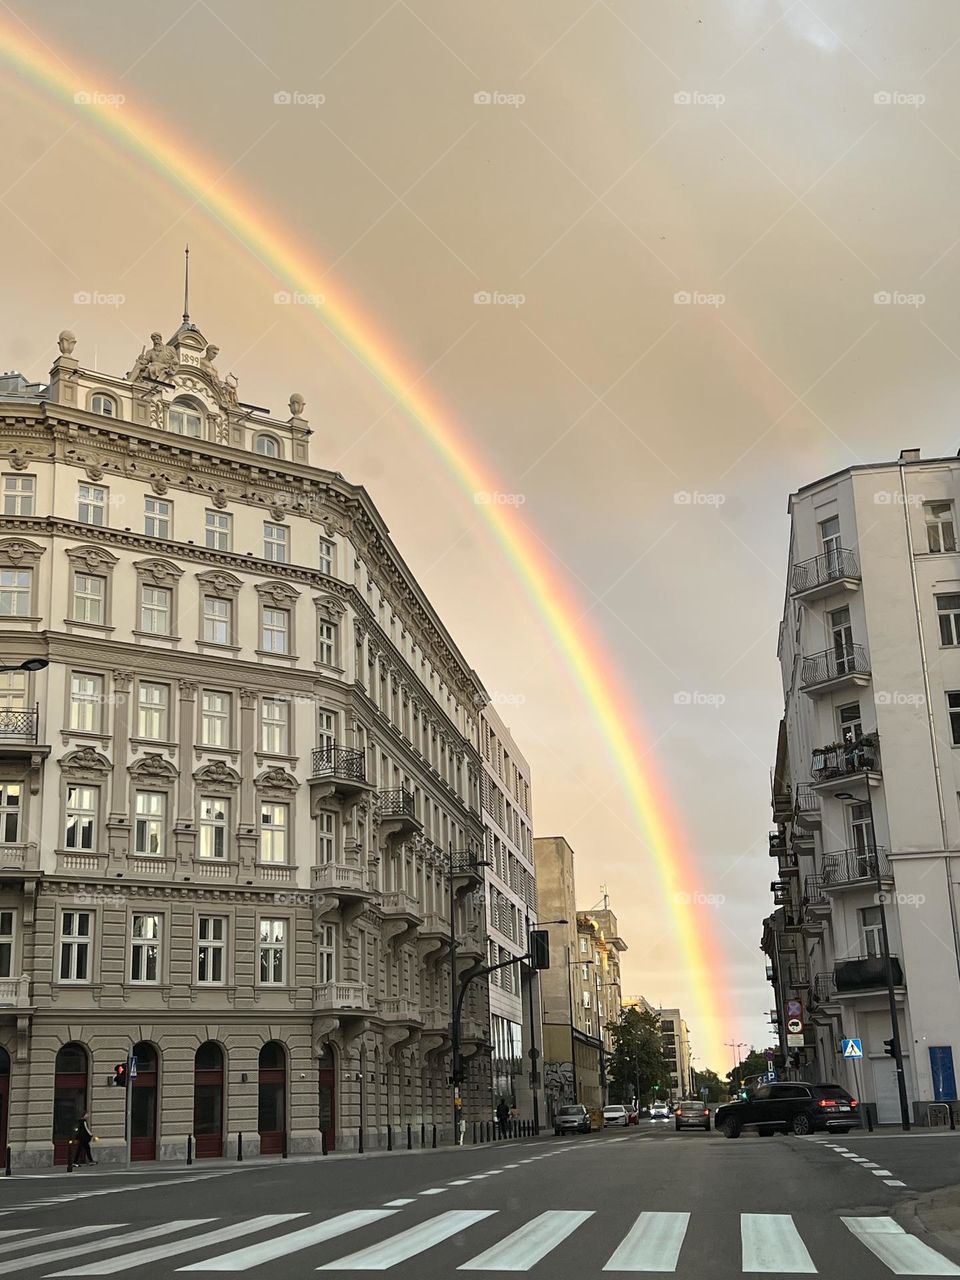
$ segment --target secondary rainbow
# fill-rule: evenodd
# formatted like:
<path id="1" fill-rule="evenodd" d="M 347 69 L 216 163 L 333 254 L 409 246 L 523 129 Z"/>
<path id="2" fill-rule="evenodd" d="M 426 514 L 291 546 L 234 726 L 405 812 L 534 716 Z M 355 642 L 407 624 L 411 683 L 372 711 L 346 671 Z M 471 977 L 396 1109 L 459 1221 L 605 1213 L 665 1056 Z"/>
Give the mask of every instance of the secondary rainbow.
<path id="1" fill-rule="evenodd" d="M 120 108 L 112 104 L 110 93 L 97 88 L 98 77 L 77 69 L 6 19 L 0 21 L 0 60 L 49 99 L 67 108 L 74 122 L 89 123 L 170 182 L 188 193 L 279 280 L 300 292 L 325 294 L 326 303 L 318 314 L 404 410 L 473 502 L 479 493 L 496 494 L 505 491 L 445 408 L 405 363 L 397 348 L 338 286 L 333 286 L 305 249 L 294 244 L 285 229 L 255 205 L 251 197 L 219 179 L 212 165 L 149 115 L 126 100 Z M 731 1021 L 725 963 L 706 910 L 694 903 L 700 886 L 697 869 L 636 717 L 632 719 L 622 710 L 633 701 L 597 636 L 582 618 L 583 608 L 515 507 L 493 502 L 480 506 L 488 524 L 549 629 L 590 706 L 626 788 L 643 837 L 652 854 L 686 968 L 696 1009 L 701 1059 L 717 1065 L 725 1061 L 722 1039 Z"/>

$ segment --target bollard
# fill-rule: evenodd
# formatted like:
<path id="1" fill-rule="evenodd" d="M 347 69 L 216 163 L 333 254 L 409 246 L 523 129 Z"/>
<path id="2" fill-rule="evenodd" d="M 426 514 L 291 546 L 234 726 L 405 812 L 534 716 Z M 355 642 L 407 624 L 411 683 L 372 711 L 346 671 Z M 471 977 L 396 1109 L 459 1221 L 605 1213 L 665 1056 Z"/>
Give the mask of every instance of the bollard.
<path id="1" fill-rule="evenodd" d="M 406 1127 L 407 1139 L 407 1150 L 412 1150 L 412 1126 L 408 1123 Z"/>
<path id="2" fill-rule="evenodd" d="M 187 1157 L 186 1162 L 188 1166 L 193 1164 L 193 1139 L 192 1135 L 188 1135 L 187 1140 Z"/>
<path id="3" fill-rule="evenodd" d="M 358 1131 L 358 1154 L 364 1154 L 364 1149 L 363 1130 L 361 1127 Z"/>
<path id="4" fill-rule="evenodd" d="M 872 1133 L 874 1130 L 874 1125 L 873 1121 L 872 1108 L 870 1104 L 867 1104 L 866 1109 L 867 1123 L 868 1131 Z"/>
<path id="5" fill-rule="evenodd" d="M 477 1145 L 477 1125 L 475 1120 L 472 1124 L 472 1141 L 473 1145 Z"/>
<path id="6" fill-rule="evenodd" d="M 282 1150 L 281 1154 L 283 1160 L 288 1158 L 288 1133 L 286 1129 L 284 1129 L 282 1139 Z"/>
<path id="7" fill-rule="evenodd" d="M 321 1154 L 325 1157 L 328 1153 L 328 1149 L 326 1133 L 324 1130 L 321 1130 Z"/>
<path id="8" fill-rule="evenodd" d="M 68 1142 L 67 1155 L 67 1173 L 73 1173 L 73 1146 L 72 1141 Z"/>
<path id="9" fill-rule="evenodd" d="M 492 1122 L 488 1120 L 487 1125 L 487 1141 L 490 1142 L 494 1140 L 494 1131 Z"/>
<path id="10" fill-rule="evenodd" d="M 420 1132 L 420 1145 L 421 1149 L 425 1147 L 426 1143 L 426 1132 L 425 1123 L 421 1121 Z"/>
<path id="11" fill-rule="evenodd" d="M 479 1124 L 479 1141 L 482 1145 L 484 1142 L 484 1126 L 482 1120 Z"/>
<path id="12" fill-rule="evenodd" d="M 952 1104 L 949 1104 L 949 1108 L 950 1126 L 951 1131 L 956 1131 L 956 1124 L 955 1117 Z"/>
<path id="13" fill-rule="evenodd" d="M 392 1125 L 388 1124 L 387 1127 L 387 1151 L 393 1151 Z"/>
<path id="14" fill-rule="evenodd" d="M 432 1128 L 432 1148 L 437 1148 L 437 1126 L 434 1124 Z"/>
<path id="15" fill-rule="evenodd" d="M 242 1163 L 243 1157 L 243 1138 L 242 1131 L 238 1131 L 237 1140 L 237 1161 Z"/>
<path id="16" fill-rule="evenodd" d="M 12 1150 L 9 1144 L 6 1148 L 5 1159 L 5 1176 L 10 1177 L 12 1173 Z"/>

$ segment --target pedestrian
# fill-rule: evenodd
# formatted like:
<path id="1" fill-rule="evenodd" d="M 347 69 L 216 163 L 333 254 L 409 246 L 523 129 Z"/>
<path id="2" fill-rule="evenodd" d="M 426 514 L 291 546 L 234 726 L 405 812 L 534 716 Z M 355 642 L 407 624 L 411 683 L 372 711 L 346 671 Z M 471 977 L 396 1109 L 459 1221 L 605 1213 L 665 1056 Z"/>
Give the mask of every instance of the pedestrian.
<path id="1" fill-rule="evenodd" d="M 500 1137 L 505 1139 L 508 1135 L 508 1125 L 510 1114 L 510 1109 L 505 1099 L 502 1096 L 496 1108 L 496 1116 Z"/>
<path id="2" fill-rule="evenodd" d="M 76 1132 L 77 1150 L 76 1164 L 78 1167 L 84 1163 L 95 1164 L 92 1158 L 91 1145 L 93 1135 L 88 1123 L 88 1114 L 85 1110 L 78 1124 Z"/>

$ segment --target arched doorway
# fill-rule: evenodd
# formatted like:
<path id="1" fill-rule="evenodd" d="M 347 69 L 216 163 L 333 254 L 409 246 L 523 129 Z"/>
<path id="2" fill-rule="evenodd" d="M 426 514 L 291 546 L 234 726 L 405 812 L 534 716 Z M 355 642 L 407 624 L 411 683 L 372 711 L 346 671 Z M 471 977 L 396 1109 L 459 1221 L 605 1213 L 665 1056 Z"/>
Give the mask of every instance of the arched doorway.
<path id="1" fill-rule="evenodd" d="M 133 1089 L 131 1100 L 131 1160 L 156 1160 L 156 1133 L 158 1109 L 158 1056 L 155 1047 L 147 1042 L 140 1042 L 133 1048 L 133 1056 L 136 1060 L 136 1078 L 129 1081 L 127 1086 Z"/>
<path id="2" fill-rule="evenodd" d="M 88 1075 L 88 1054 L 80 1043 L 68 1043 L 59 1049 L 55 1064 L 53 1132 L 54 1164 L 67 1164 L 70 1145 L 74 1141 L 79 1120 L 87 1109 Z"/>
<path id="3" fill-rule="evenodd" d="M 11 1064 L 8 1052 L 0 1046 L 0 1151 L 5 1152 L 7 1144 L 10 1077 Z"/>
<path id="4" fill-rule="evenodd" d="M 259 1057 L 258 1125 L 261 1155 L 282 1153 L 286 1123 L 286 1057 L 283 1045 L 276 1041 L 269 1041 L 262 1046 Z"/>
<path id="5" fill-rule="evenodd" d="M 335 1150 L 336 1134 L 336 1100 L 335 1067 L 333 1052 L 329 1045 L 324 1047 L 318 1058 L 319 1074 L 319 1127 L 325 1138 L 327 1151 Z"/>
<path id="6" fill-rule="evenodd" d="M 217 1158 L 223 1155 L 224 1091 L 224 1057 L 221 1045 L 209 1040 L 198 1048 L 195 1059 L 194 1094 L 194 1130 L 195 1150 L 197 1158 Z"/>

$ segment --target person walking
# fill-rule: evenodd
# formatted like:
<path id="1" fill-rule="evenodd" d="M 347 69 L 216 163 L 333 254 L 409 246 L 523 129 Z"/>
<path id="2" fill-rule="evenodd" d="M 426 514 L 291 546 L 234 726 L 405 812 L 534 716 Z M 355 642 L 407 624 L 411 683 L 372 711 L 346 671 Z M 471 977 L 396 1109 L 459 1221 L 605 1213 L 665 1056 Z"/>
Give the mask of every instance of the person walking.
<path id="1" fill-rule="evenodd" d="M 508 1125 L 510 1114 L 510 1109 L 505 1099 L 502 1096 L 496 1108 L 496 1116 L 499 1132 L 499 1136 L 504 1140 L 508 1135 Z"/>
<path id="2" fill-rule="evenodd" d="M 89 1164 L 95 1164 L 92 1158 L 91 1144 L 93 1135 L 88 1123 L 88 1112 L 85 1111 L 78 1123 L 76 1132 L 77 1150 L 76 1165 Z"/>

